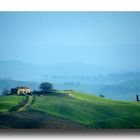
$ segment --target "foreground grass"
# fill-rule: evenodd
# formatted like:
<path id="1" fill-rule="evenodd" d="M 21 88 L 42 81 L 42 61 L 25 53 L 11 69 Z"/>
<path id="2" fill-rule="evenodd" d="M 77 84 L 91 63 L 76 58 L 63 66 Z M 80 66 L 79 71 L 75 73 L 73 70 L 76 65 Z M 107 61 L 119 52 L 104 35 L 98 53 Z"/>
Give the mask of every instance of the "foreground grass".
<path id="1" fill-rule="evenodd" d="M 8 110 L 10 110 L 19 104 L 25 97 L 21 96 L 1 96 L 0 99 L 0 115 L 2 113 L 6 113 L 10 111 Z"/>
<path id="2" fill-rule="evenodd" d="M 32 104 L 34 101 L 34 96 L 30 96 L 24 97 L 22 95 L 22 101 L 21 99 L 18 103 L 19 104 L 14 104 L 15 101 L 17 97 L 21 98 L 21 97 L 17 96 L 5 96 L 9 98 L 4 98 L 4 103 L 8 102 L 9 101 L 15 105 L 13 105 L 8 107 L 7 110 L 8 111 L 3 111 L 0 115 L 0 128 L 37 128 L 74 128 L 84 128 L 83 126 L 77 123 L 58 116 L 55 116 L 51 114 L 49 114 L 45 112 L 35 110 L 31 109 Z M 17 109 L 14 109 L 15 108 Z"/>

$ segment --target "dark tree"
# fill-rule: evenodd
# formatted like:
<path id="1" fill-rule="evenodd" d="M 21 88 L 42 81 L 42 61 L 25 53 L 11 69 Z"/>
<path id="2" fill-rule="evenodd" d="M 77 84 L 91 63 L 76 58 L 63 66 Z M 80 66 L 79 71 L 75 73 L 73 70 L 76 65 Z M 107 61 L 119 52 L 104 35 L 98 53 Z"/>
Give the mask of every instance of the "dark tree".
<path id="1" fill-rule="evenodd" d="M 99 96 L 103 98 L 104 98 L 104 95 L 100 94 Z"/>
<path id="2" fill-rule="evenodd" d="M 139 97 L 137 93 L 136 98 L 136 100 L 139 101 Z"/>
<path id="3" fill-rule="evenodd" d="M 41 82 L 39 89 L 42 91 L 52 91 L 53 89 L 53 85 L 51 83 L 47 82 L 43 82 L 42 84 Z"/>

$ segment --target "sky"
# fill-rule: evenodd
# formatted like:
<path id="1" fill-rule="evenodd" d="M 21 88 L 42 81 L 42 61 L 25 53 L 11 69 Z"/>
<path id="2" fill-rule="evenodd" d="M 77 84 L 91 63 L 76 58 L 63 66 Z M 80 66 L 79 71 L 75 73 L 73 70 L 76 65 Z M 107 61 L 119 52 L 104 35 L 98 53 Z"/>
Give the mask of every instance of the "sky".
<path id="1" fill-rule="evenodd" d="M 0 60 L 16 60 L 33 64 L 40 64 L 63 63 L 71 63 L 75 62 L 99 65 L 114 68 L 123 68 L 140 67 L 140 12 L 74 12 L 0 12 Z"/>

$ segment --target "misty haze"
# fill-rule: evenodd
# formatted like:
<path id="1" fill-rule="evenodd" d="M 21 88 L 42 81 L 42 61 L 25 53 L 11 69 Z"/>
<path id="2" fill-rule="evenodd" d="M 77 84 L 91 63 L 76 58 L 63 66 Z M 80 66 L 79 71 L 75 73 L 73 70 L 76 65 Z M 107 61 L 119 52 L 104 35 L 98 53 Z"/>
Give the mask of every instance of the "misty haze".
<path id="1" fill-rule="evenodd" d="M 38 85 L 39 82 L 44 81 L 52 82 L 54 84 L 55 88 L 63 90 L 67 88 L 84 92 L 98 95 L 102 93 L 107 98 L 123 100 L 135 100 L 135 95 L 140 93 L 140 64 L 138 60 L 140 59 L 140 42 L 139 38 L 140 34 L 140 13 L 102 12 L 71 12 L 43 12 L 39 13 L 35 12 L 28 13 L 26 12 L 22 13 L 14 12 L 2 12 L 0 15 L 0 69 L 0 89 L 1 93 L 4 88 L 11 88 L 12 85 L 8 81 L 12 83 L 17 82 L 16 84 L 21 81 L 34 83 Z M 33 88 L 37 89 L 39 87 L 34 85 Z"/>
<path id="2" fill-rule="evenodd" d="M 74 128 L 100 129 L 111 128 L 120 129 L 125 128 L 129 129 L 140 128 L 140 54 L 140 12 L 0 12 L 0 128 L 38 128 L 51 128 L 55 129 L 61 128 L 65 129 Z"/>

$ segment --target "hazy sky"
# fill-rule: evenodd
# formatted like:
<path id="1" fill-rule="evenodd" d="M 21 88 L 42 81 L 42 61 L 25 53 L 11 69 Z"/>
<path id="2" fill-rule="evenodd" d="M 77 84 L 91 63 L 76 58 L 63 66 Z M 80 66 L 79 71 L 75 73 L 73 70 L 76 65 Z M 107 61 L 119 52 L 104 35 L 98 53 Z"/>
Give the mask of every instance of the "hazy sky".
<path id="1" fill-rule="evenodd" d="M 30 63 L 45 64 L 49 63 L 70 62 L 80 62 L 101 65 L 108 67 L 117 67 L 121 68 L 136 67 L 140 67 L 140 13 L 135 13 L 133 12 L 127 13 L 120 12 L 116 13 L 110 12 L 111 13 L 103 12 L 78 12 L 46 12 L 44 13 L 40 12 L 36 13 L 36 12 L 31 13 L 25 12 L 8 13 L 0 12 L 0 60 L 18 60 Z"/>

